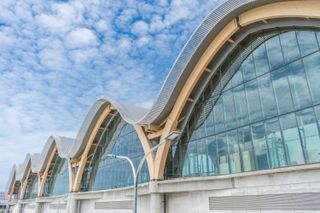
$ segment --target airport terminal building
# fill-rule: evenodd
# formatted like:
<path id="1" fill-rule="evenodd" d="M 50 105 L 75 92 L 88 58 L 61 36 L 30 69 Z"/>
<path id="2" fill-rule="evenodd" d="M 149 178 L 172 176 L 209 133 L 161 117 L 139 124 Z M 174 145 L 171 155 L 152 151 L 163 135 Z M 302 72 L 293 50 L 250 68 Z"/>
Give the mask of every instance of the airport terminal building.
<path id="1" fill-rule="evenodd" d="M 130 157 L 137 166 L 142 157 L 174 130 L 182 133 L 177 138 L 161 145 L 159 149 L 148 156 L 139 178 L 138 212 L 147 213 L 180 213 L 241 212 L 320 212 L 320 0 L 226 0 L 209 14 L 192 35 L 172 67 L 154 105 L 149 110 L 98 99 L 93 105 L 84 120 L 78 133 L 74 139 L 60 136 L 50 136 L 42 152 L 37 154 L 28 154 L 22 164 L 13 167 L 8 184 L 9 212 L 26 213 L 57 212 L 66 213 L 132 212 L 133 177 L 128 162 L 107 156 L 111 154 Z"/>

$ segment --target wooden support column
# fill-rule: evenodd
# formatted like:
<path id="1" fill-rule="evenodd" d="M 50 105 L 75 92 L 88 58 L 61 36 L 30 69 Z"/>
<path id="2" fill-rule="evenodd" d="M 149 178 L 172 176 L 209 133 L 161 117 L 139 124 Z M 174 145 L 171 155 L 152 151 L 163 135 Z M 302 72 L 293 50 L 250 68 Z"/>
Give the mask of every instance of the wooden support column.
<path id="1" fill-rule="evenodd" d="M 151 150 L 152 146 L 151 142 L 150 141 L 146 135 L 142 127 L 136 124 L 134 127 L 136 131 L 142 145 L 144 152 L 144 153 L 148 153 Z M 149 175 L 150 179 L 155 179 L 153 178 L 154 168 L 154 158 L 155 154 L 153 153 L 151 153 L 148 157 L 147 155 L 147 159 L 146 159 L 149 172 Z"/>
<path id="2" fill-rule="evenodd" d="M 74 171 L 72 166 L 71 159 L 68 159 L 68 164 L 69 180 L 69 192 L 72 192 L 72 188 L 74 183 Z"/>

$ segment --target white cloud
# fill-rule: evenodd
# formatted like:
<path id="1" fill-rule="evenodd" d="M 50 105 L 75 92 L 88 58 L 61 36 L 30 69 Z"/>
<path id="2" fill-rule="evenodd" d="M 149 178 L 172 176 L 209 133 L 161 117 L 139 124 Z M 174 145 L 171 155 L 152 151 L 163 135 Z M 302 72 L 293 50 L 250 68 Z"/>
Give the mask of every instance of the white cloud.
<path id="1" fill-rule="evenodd" d="M 149 26 L 148 25 L 146 22 L 142 21 L 138 21 L 134 23 L 133 22 L 132 28 L 132 32 L 137 35 L 143 35 L 147 33 L 148 31 Z"/>
<path id="2" fill-rule="evenodd" d="M 65 43 L 66 47 L 70 49 L 80 48 L 84 48 L 92 46 L 94 46 L 97 44 L 97 40 L 95 34 L 90 30 L 86 28 L 77 28 L 72 31 L 66 36 Z"/>

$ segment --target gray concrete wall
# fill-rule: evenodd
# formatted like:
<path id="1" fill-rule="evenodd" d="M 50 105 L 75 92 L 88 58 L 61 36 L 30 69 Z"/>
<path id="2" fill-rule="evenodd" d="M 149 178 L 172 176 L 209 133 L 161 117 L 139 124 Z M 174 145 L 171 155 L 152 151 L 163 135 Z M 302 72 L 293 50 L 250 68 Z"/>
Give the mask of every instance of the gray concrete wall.
<path id="1" fill-rule="evenodd" d="M 151 182 L 140 186 L 139 191 L 140 196 L 138 201 L 139 207 L 139 212 L 144 213 L 199 213 L 252 212 L 283 212 L 287 213 L 292 212 L 297 213 L 316 212 L 320 212 L 320 201 L 317 197 L 313 198 L 313 194 L 320 197 L 320 164 L 313 164 L 315 165 L 300 166 L 278 169 L 244 173 L 213 177 L 207 177 L 185 178 L 155 182 Z M 15 207 L 13 211 L 19 213 L 19 209 L 17 206 L 24 202 L 26 206 L 35 204 L 41 202 L 45 213 L 50 213 L 57 212 L 84 213 L 88 212 L 97 213 L 105 212 L 126 213 L 132 212 L 128 206 L 128 201 L 132 200 L 132 187 L 120 189 L 75 193 L 64 196 L 49 198 L 37 198 L 36 200 L 24 201 L 20 201 Z M 250 202 L 241 209 L 226 210 L 235 203 L 229 205 L 223 204 L 225 198 L 232 199 L 236 203 L 239 197 L 233 196 L 248 197 L 252 198 L 252 203 Z M 275 201 L 270 200 L 271 204 L 262 210 L 248 210 L 250 206 L 258 205 L 261 195 L 271 195 L 271 198 L 276 197 Z M 221 201 L 213 206 L 215 208 L 220 205 L 226 206 L 226 209 L 213 210 L 209 210 L 209 200 L 210 196 L 213 200 L 221 197 Z M 66 209 L 53 209 L 51 204 L 68 203 Z M 291 208 L 290 200 L 285 200 L 289 197 L 287 195 L 298 195 Z M 287 210 L 280 210 L 268 209 L 275 205 L 286 206 Z M 36 210 L 24 207 L 23 212 L 27 213 L 36 212 Z M 100 209 L 97 209 L 96 203 L 100 204 Z"/>

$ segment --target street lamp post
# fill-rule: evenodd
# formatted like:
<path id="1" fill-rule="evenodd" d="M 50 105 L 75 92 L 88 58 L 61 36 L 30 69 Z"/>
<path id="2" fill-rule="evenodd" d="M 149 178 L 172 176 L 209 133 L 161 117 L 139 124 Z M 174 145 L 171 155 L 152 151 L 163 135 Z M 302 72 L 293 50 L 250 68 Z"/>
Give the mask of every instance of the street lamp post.
<path id="1" fill-rule="evenodd" d="M 133 173 L 134 183 L 134 190 L 133 209 L 133 213 L 137 213 L 137 207 L 138 187 L 138 178 L 143 165 L 148 155 L 150 154 L 159 148 L 160 146 L 169 141 L 171 141 L 177 138 L 181 133 L 182 132 L 176 131 L 172 131 L 165 137 L 155 146 L 150 149 L 143 157 L 140 161 L 137 169 L 135 169 L 133 162 L 129 157 L 119 155 L 109 154 L 106 156 L 111 157 L 121 159 L 128 161 L 131 167 L 132 173 Z"/>

